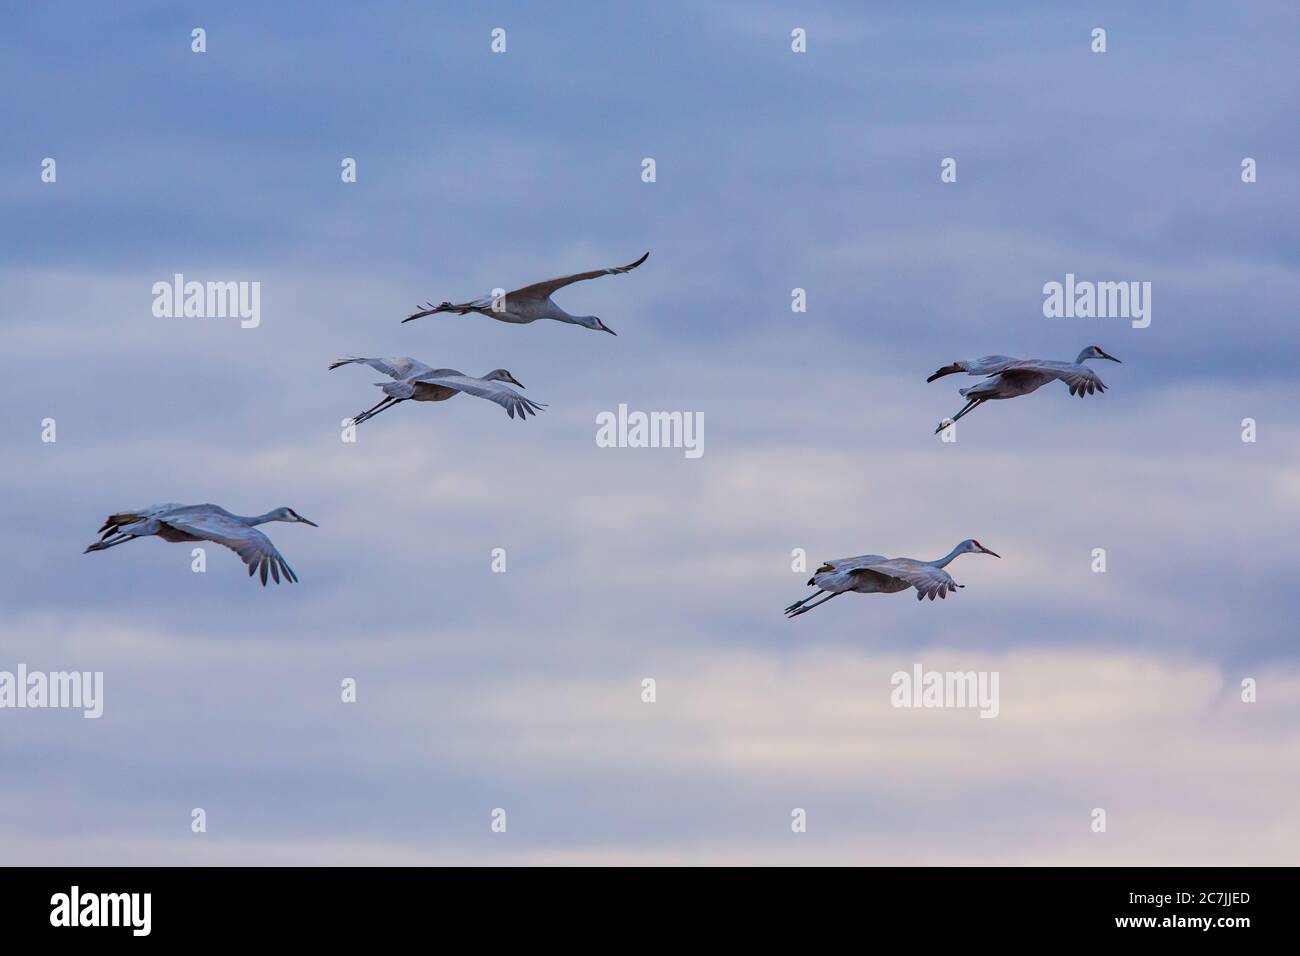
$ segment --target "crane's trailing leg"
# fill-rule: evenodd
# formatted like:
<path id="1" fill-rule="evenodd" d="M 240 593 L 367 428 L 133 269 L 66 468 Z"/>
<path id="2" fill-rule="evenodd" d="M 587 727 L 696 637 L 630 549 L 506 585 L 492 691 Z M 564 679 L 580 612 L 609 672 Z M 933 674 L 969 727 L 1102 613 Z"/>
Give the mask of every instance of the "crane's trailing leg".
<path id="1" fill-rule="evenodd" d="M 784 613 L 790 614 L 808 602 L 811 601 L 823 593 L 825 593 L 821 588 L 814 592 L 814 593 L 803 599 L 793 603 L 784 610 Z"/>
<path id="2" fill-rule="evenodd" d="M 436 306 L 429 302 L 425 303 L 424 308 L 401 320 L 403 323 L 430 315 L 449 312 L 454 312 L 459 315 L 463 315 L 472 310 L 468 305 L 454 305 L 449 301 L 445 301 Z"/>
<path id="3" fill-rule="evenodd" d="M 134 539 L 139 536 L 132 534 L 120 533 L 119 535 L 93 543 L 87 547 L 83 553 L 107 549 Z"/>
<path id="4" fill-rule="evenodd" d="M 965 407 L 954 416 L 953 420 L 954 422 L 976 408 L 987 399 L 978 398 L 976 399 L 971 399 Z"/>
<path id="5" fill-rule="evenodd" d="M 832 592 L 826 597 L 814 602 L 798 608 L 789 613 L 789 617 L 791 618 L 807 612 L 822 604 L 845 592 Z"/>
<path id="6" fill-rule="evenodd" d="M 940 423 L 935 430 L 935 435 L 941 432 L 947 427 L 981 404 L 986 400 L 977 398 L 968 400 L 967 404 L 951 419 Z"/>
<path id="7" fill-rule="evenodd" d="M 359 424 L 375 413 L 384 406 L 393 400 L 387 396 L 381 400 L 374 406 L 354 416 L 351 422 L 354 425 Z"/>
<path id="8" fill-rule="evenodd" d="M 404 400 L 390 397 L 386 397 L 370 409 L 361 413 L 353 419 L 352 424 L 356 425 L 372 418 L 384 410 Z"/>

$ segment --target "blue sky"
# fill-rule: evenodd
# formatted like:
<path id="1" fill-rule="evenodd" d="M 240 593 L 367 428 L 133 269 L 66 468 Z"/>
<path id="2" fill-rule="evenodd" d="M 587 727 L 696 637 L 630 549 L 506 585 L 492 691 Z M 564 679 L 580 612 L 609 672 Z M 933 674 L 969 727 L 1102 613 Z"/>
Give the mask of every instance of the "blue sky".
<path id="1" fill-rule="evenodd" d="M 363 10 L 149 3 L 13 5 L 0 14 L 5 133 L 0 162 L 6 549 L 0 581 L 0 668 L 104 670 L 106 715 L 0 710 L 0 753 L 14 772 L 0 788 L 0 861 L 21 863 L 462 862 L 1262 863 L 1296 859 L 1300 697 L 1293 553 L 1300 526 L 1297 389 L 1297 10 L 1287 2 L 1240 4 L 708 5 L 375 4 Z M 106 513 L 159 501 L 215 501 L 244 514 L 288 504 L 322 527 L 269 526 L 301 584 L 254 588 L 233 555 L 211 547 L 207 574 L 191 574 L 188 549 L 152 540 L 82 557 Z M 940 606 L 899 596 L 850 596 L 790 623 L 778 611 L 806 591 L 790 552 L 803 547 L 810 562 L 866 552 L 934 558 L 974 536 L 1005 557 L 961 557 L 951 570 L 968 588 Z M 504 365 L 549 409 L 521 426 L 479 400 L 399 407 L 341 443 L 339 421 L 378 400 L 370 368 L 325 369 L 339 355 L 404 355 L 477 374 Z M 943 363 L 993 353 L 1067 359 L 1094 342 L 1125 361 L 1098 369 L 1111 390 L 1080 402 L 1058 387 L 978 410 L 946 445 L 931 430 L 960 407 L 956 379 L 924 382 Z M 398 323 L 414 306 L 634 259 L 648 249 L 639 271 L 564 289 L 561 305 L 606 319 L 618 338 L 551 323 L 514 327 L 470 315 Z M 889 675 L 913 666 L 1002 673 L 1000 717 L 890 709 Z M 596 447 L 596 415 L 619 406 L 703 412 L 706 454 Z M 151 285 L 173 276 L 261 282 L 262 323 L 153 317 Z M 1065 277 L 1152 282 L 1152 322 L 1043 318 L 1041 288 Z M 488 832 L 491 808 L 508 809 L 508 833 Z M 808 809 L 809 832 L 790 833 L 790 808 Z M 1087 829 L 1097 805 L 1113 820 L 1106 835 Z M 208 810 L 209 832 L 189 832 L 191 808 Z M 358 680 L 358 703 L 339 702 L 341 678 Z M 1237 700 L 1244 677 L 1259 681 L 1258 703 Z M 957 158 L 958 182 L 940 183 L 942 158 Z M 344 156 L 358 160 L 358 182 L 339 181 Z M 492 28 L 507 30 L 507 53 L 489 52 Z M 807 30 L 808 53 L 790 52 L 792 28 Z M 189 51 L 193 27 L 207 29 L 207 53 Z M 808 312 L 790 312 L 792 288 L 807 289 Z M 1241 182 L 1242 157 L 1258 161 L 1258 182 Z M 491 573 L 491 549 L 506 549 L 508 572 Z M 58 442 L 39 441 L 44 418 L 57 420 Z M 1245 417 L 1258 421 L 1258 442 L 1239 440 Z M 645 676 L 659 684 L 655 705 L 639 698 Z M 40 181 L 43 158 L 57 160 L 57 183 Z M 1109 51 L 1089 52 L 1100 25 Z"/>

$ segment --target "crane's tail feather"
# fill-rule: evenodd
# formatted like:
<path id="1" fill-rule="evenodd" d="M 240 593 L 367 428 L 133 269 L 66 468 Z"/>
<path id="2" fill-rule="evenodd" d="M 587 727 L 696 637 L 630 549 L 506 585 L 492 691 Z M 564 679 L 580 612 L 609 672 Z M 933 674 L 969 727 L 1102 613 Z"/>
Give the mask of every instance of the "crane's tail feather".
<path id="1" fill-rule="evenodd" d="M 109 516 L 101 527 L 97 532 L 103 537 L 107 537 L 115 533 L 117 528 L 142 520 L 143 516 L 135 513 L 118 513 Z"/>

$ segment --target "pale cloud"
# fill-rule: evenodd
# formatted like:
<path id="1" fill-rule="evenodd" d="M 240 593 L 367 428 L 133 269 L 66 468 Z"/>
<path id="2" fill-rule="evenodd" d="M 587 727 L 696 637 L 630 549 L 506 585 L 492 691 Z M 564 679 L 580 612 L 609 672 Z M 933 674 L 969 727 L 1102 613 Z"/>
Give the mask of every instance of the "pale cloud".
<path id="1" fill-rule="evenodd" d="M 364 663 L 340 643 L 281 649 L 252 640 L 207 641 L 109 630 L 60 638 L 46 630 L 27 640 L 53 646 L 43 657 L 64 662 L 90 654 L 108 672 L 103 740 L 158 740 L 150 713 L 165 708 L 177 779 L 146 795 L 124 791 L 140 805 L 114 819 L 115 785 L 98 789 L 108 806 L 83 822 L 84 839 L 41 842 L 25 832 L 11 833 L 13 862 L 548 863 L 792 862 L 1001 863 L 1281 862 L 1300 849 L 1294 793 L 1300 782 L 1300 674 L 1288 669 L 1255 669 L 1259 702 L 1239 700 L 1240 671 L 1138 653 L 1034 650 L 994 654 L 949 645 L 887 652 L 820 647 L 806 642 L 770 652 L 678 648 L 629 662 L 591 647 L 581 675 L 553 656 L 490 669 L 498 645 L 449 640 L 433 631 L 371 636 Z M 279 836 L 248 816 L 232 774 L 272 774 L 277 766 L 321 783 L 320 801 L 331 804 L 393 764 L 401 765 L 400 820 L 354 819 L 346 839 L 287 836 L 315 812 L 304 794 L 263 795 L 288 834 Z M 891 675 L 916 663 L 929 670 L 996 671 L 1000 676 L 1001 714 L 989 721 L 972 709 L 920 710 L 891 707 Z M 531 797 L 520 781 L 581 781 L 583 810 L 560 823 L 538 819 L 556 805 L 552 782 Z M 56 750 L 74 743 L 75 721 L 26 721 L 29 741 Z M 210 833 L 162 839 L 153 819 L 184 833 L 191 804 L 209 811 Z M 654 834 L 591 843 L 622 812 Z M 333 677 L 360 668 L 360 702 L 340 704 Z M 421 816 L 453 816 L 457 835 L 429 842 Z M 501 804 L 516 822 L 505 836 L 487 834 L 488 811 Z M 449 666 L 478 676 L 473 689 L 430 678 Z M 477 806 L 448 792 L 444 768 L 457 768 L 453 791 L 468 778 Z M 788 813 L 796 806 L 809 811 L 809 833 L 790 834 Z M 657 678 L 658 702 L 640 701 L 641 677 Z M 1107 833 L 1088 830 L 1093 807 L 1107 809 Z M 18 801 L 50 774 L 12 783 Z M 643 798 L 626 798 L 632 780 L 654 789 Z M 34 811 L 10 804 L 5 819 L 22 821 Z M 216 737 L 206 725 L 220 711 L 224 731 Z M 89 770 L 107 758 L 83 751 Z M 378 738 L 385 753 L 362 754 Z"/>

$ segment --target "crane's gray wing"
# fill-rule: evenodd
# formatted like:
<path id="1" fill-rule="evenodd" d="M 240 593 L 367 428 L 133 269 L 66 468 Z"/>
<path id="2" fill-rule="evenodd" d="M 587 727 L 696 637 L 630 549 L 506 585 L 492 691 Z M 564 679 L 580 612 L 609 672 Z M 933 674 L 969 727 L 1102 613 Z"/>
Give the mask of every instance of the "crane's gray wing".
<path id="1" fill-rule="evenodd" d="M 955 363 L 970 375 L 988 376 L 999 373 L 1020 363 L 1022 361 L 1011 357 L 1000 355 L 989 355 L 973 361 L 966 361 Z"/>
<path id="2" fill-rule="evenodd" d="M 365 364 L 397 380 L 402 380 L 431 371 L 431 367 L 410 357 L 376 358 L 347 357 L 336 361 L 328 367 L 332 370 L 344 365 L 357 363 Z"/>
<path id="3" fill-rule="evenodd" d="M 966 373 L 970 375 L 987 376 L 996 374 L 1017 364 L 1020 360 L 1011 357 L 999 355 L 990 355 L 974 360 L 957 360 L 939 369 L 927 378 L 927 382 L 932 382 L 940 378 L 953 374 Z"/>
<path id="4" fill-rule="evenodd" d="M 1060 380 L 1067 384 L 1071 395 L 1077 394 L 1081 397 L 1106 390 L 1106 386 L 1093 370 L 1083 364 L 1040 360 L 1021 360 L 1001 373 L 1004 379 L 1020 376 L 1039 378 L 1043 377 Z"/>
<path id="5" fill-rule="evenodd" d="M 822 566 L 818 568 L 819 572 L 826 570 L 843 570 L 861 567 L 888 560 L 884 555 L 869 554 L 849 558 L 835 559 L 824 562 Z"/>
<path id="6" fill-rule="evenodd" d="M 186 506 L 176 503 L 167 503 L 110 514 L 98 532 L 105 538 L 117 532 L 120 527 L 138 522 Z"/>
<path id="7" fill-rule="evenodd" d="M 855 572 L 868 572 L 885 575 L 902 581 L 916 588 L 918 601 L 928 596 L 932 602 L 936 597 L 945 598 L 950 590 L 955 590 L 958 586 L 946 571 L 935 566 L 903 559 L 891 559 L 851 569 Z"/>
<path id="8" fill-rule="evenodd" d="M 297 582 L 297 578 L 268 537 L 258 530 L 223 515 L 213 514 L 189 514 L 163 520 L 165 524 L 203 539 L 212 541 L 234 550 L 248 567 L 250 576 L 259 571 L 262 584 L 266 585 L 269 571 L 276 583 L 280 583 L 282 573 L 288 582 Z"/>
<path id="9" fill-rule="evenodd" d="M 431 373 L 417 376 L 414 381 L 443 386 L 492 401 L 502 406 L 513 420 L 517 414 L 521 419 L 545 407 L 545 404 L 533 402 L 502 382 L 485 380 L 463 375 L 441 375 Z"/>
<path id="10" fill-rule="evenodd" d="M 635 261 L 619 267 L 599 269 L 538 282 L 507 294 L 507 301 L 511 298 L 529 298 L 546 299 L 556 291 L 570 284 L 606 275 L 622 274 L 630 271 L 641 265 L 648 257 L 649 251 Z"/>

